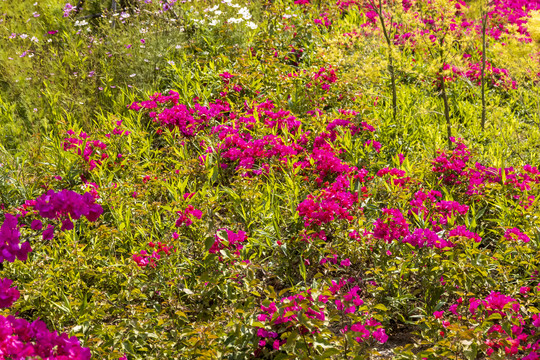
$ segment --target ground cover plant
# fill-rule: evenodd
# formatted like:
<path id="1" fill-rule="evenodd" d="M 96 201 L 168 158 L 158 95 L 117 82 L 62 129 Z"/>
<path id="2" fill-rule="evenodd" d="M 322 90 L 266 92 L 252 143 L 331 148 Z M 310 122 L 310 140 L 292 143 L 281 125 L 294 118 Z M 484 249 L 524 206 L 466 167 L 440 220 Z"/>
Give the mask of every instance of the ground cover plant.
<path id="1" fill-rule="evenodd" d="M 540 359 L 540 168 L 540 0 L 282 0 L 264 1 L 112 0 L 106 1 L 0 0 L 0 359 Z"/>

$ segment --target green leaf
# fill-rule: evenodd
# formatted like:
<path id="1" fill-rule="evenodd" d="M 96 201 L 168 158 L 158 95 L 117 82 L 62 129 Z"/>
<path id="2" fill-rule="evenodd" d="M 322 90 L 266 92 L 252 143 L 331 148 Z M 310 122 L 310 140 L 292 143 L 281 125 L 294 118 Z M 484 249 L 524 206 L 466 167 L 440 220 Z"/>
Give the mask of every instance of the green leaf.
<path id="1" fill-rule="evenodd" d="M 214 237 L 209 236 L 209 237 L 206 238 L 205 243 L 205 251 L 209 251 L 212 246 L 213 245 L 215 241 Z"/>
<path id="2" fill-rule="evenodd" d="M 498 313 L 494 313 L 488 317 L 487 320 L 489 321 L 498 320 L 502 319 L 502 316 Z"/>

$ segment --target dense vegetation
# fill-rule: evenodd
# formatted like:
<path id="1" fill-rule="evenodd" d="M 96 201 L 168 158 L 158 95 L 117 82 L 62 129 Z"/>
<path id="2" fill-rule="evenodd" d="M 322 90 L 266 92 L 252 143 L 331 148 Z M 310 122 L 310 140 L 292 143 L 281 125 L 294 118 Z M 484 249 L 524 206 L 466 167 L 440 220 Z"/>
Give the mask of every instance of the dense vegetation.
<path id="1" fill-rule="evenodd" d="M 8 359 L 420 359 L 540 359 L 540 86 L 540 0 L 222 0 L 85 0 L 72 4 L 57 0 L 1 0 L 0 5 L 0 359 Z"/>

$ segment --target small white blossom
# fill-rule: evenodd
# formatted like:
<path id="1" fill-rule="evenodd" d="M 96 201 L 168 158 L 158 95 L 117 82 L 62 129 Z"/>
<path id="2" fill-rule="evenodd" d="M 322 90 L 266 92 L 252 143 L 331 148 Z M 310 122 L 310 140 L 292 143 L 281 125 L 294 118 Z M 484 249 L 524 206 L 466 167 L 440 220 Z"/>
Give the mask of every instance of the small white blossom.
<path id="1" fill-rule="evenodd" d="M 242 7 L 238 12 L 245 20 L 249 20 L 251 17 L 251 15 L 248 8 L 246 7 Z"/>

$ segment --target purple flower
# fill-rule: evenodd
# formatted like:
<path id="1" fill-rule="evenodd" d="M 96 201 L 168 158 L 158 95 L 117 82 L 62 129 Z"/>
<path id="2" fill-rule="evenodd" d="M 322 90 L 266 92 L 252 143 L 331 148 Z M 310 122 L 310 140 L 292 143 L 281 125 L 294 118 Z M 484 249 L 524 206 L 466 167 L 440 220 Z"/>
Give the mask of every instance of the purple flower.
<path id="1" fill-rule="evenodd" d="M 379 328 L 375 330 L 372 335 L 373 337 L 374 338 L 381 343 L 386 343 L 386 342 L 388 339 L 388 337 L 383 328 Z"/>
<path id="2" fill-rule="evenodd" d="M 18 224 L 18 219 L 16 216 L 6 213 L 4 222 L 0 228 L 0 263 L 6 260 L 10 262 L 14 262 L 16 258 L 24 262 L 27 258 L 28 254 L 31 250 L 29 242 L 20 243 L 20 234 Z"/>
<path id="3" fill-rule="evenodd" d="M 75 337 L 69 337 L 64 333 L 59 335 L 56 331 L 50 332 L 47 328 L 45 323 L 39 320 L 30 323 L 23 319 L 18 319 L 11 315 L 6 317 L 0 315 L 0 333 L 3 339 L 0 351 L 5 358 L 14 359 L 22 359 L 38 357 L 45 359 L 90 360 L 91 354 L 89 349 L 81 347 L 79 340 Z"/>
<path id="4" fill-rule="evenodd" d="M 53 226 L 50 224 L 48 224 L 47 230 L 43 231 L 42 236 L 43 240 L 49 240 L 53 239 L 54 235 L 54 226 Z"/>
<path id="5" fill-rule="evenodd" d="M 42 222 L 38 219 L 36 219 L 32 221 L 31 225 L 31 229 L 34 230 L 41 230 L 43 226 Z"/>
<path id="6" fill-rule="evenodd" d="M 346 259 L 341 261 L 340 264 L 343 267 L 347 267 L 351 266 L 351 263 L 349 259 L 348 258 Z"/>
<path id="7" fill-rule="evenodd" d="M 66 3 L 66 4 L 63 9 L 64 12 L 63 17 L 68 17 L 72 11 L 76 10 L 77 9 L 70 4 L 71 3 Z"/>
<path id="8" fill-rule="evenodd" d="M 0 280 L 0 308 L 9 308 L 20 296 L 20 294 L 16 287 L 10 287 L 14 281 L 10 279 L 5 278 Z"/>
<path id="9" fill-rule="evenodd" d="M 504 237 L 508 240 L 514 240 L 512 241 L 520 240 L 526 243 L 530 241 L 530 239 L 526 234 L 522 233 L 519 229 L 515 228 L 509 228 L 511 229 L 507 229 L 504 235 Z"/>

